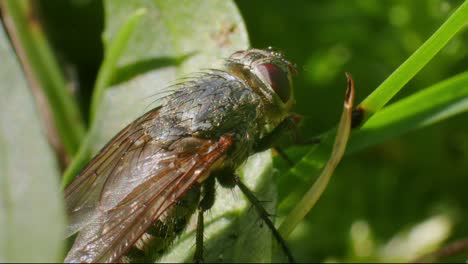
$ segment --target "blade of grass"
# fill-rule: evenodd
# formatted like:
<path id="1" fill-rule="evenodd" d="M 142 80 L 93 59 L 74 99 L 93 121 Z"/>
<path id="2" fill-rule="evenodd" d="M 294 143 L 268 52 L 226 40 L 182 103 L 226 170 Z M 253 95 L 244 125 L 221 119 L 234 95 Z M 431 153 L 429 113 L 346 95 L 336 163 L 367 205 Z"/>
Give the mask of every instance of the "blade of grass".
<path id="1" fill-rule="evenodd" d="M 97 78 L 95 85 L 92 99 L 91 104 L 90 119 L 92 123 L 96 114 L 97 108 L 104 94 L 105 89 L 109 86 L 112 79 L 116 70 L 116 66 L 120 57 L 127 46 L 129 40 L 132 32 L 133 32 L 137 23 L 146 12 L 146 9 L 140 8 L 135 11 L 128 19 L 121 28 L 117 34 L 114 40 L 109 42 L 110 46 L 106 50 L 104 60 L 100 69 L 98 73 Z"/>
<path id="2" fill-rule="evenodd" d="M 28 68 L 33 76 L 28 76 L 29 79 L 34 78 L 29 82 L 37 82 L 41 90 L 46 96 L 60 140 L 67 154 L 71 156 L 77 151 L 85 130 L 79 109 L 73 97 L 68 91 L 67 84 L 58 64 L 48 43 L 43 31 L 38 22 L 34 17 L 32 3 L 28 1 L 20 0 L 6 0 L 1 2 L 5 17 L 9 25 L 10 35 L 17 37 L 14 42 L 17 53 L 25 56 L 21 56 L 23 67 Z"/>
<path id="3" fill-rule="evenodd" d="M 465 1 L 447 20 L 436 32 L 391 75 L 370 95 L 357 107 L 364 111 L 364 119 L 361 123 L 365 124 L 368 119 L 379 110 L 426 64 L 433 58 L 438 51 L 444 47 L 447 43 L 468 21 L 468 1 Z M 301 198 L 303 193 L 296 188 L 293 192 L 290 186 L 307 186 L 304 182 L 312 182 L 318 174 L 326 161 L 327 156 L 331 149 L 333 139 L 336 133 L 336 127 L 323 135 L 321 144 L 312 148 L 299 162 L 278 180 L 278 186 L 285 186 L 279 189 L 279 198 L 280 196 L 279 210 L 283 211 L 295 205 Z M 354 133 L 350 140 L 350 145 L 354 144 Z M 288 184 L 283 184 L 284 181 L 288 181 Z M 374 138 L 380 138 L 376 134 Z M 362 141 L 367 140 L 363 137 Z"/>
<path id="4" fill-rule="evenodd" d="M 345 154 L 351 154 L 358 151 L 375 145 L 415 129 L 421 128 L 430 125 L 448 118 L 460 113 L 468 111 L 468 72 L 466 72 L 443 81 L 395 103 L 383 109 L 377 113 L 365 123 L 361 129 L 351 133 L 347 149 Z M 324 163 L 326 158 L 326 153 L 329 153 L 331 139 L 332 139 L 337 130 L 331 130 L 326 135 L 320 146 L 306 154 L 302 160 L 286 174 L 278 180 L 280 185 L 282 180 L 293 181 L 298 181 L 295 185 L 288 184 L 283 186 L 305 186 L 304 182 L 308 182 L 314 179 L 309 175 L 317 175 Z M 280 193 L 281 200 L 280 209 L 283 210 L 292 206 L 299 200 L 303 192 L 284 189 Z"/>
<path id="5" fill-rule="evenodd" d="M 383 109 L 377 113 L 359 130 L 353 133 L 347 149 L 347 154 L 349 154 L 379 143 L 407 132 L 416 129 L 432 124 L 468 110 L 468 72 L 463 73 L 441 82 L 397 102 Z"/>
<path id="6" fill-rule="evenodd" d="M 382 108 L 388 101 L 392 99 L 395 94 L 425 66 L 447 43 L 455 34 L 465 26 L 468 21 L 468 1 L 465 1 L 427 41 L 420 47 L 402 64 L 371 94 L 357 107 L 364 109 L 364 118 L 367 119 Z"/>
<path id="7" fill-rule="evenodd" d="M 70 183 L 84 165 L 90 158 L 92 154 L 91 151 L 90 138 L 91 132 L 94 128 L 91 128 L 83 141 L 78 151 L 74 157 L 72 161 L 66 169 L 62 176 L 61 185 L 62 190 Z"/>
<path id="8" fill-rule="evenodd" d="M 110 42 L 110 46 L 107 50 L 103 63 L 99 71 L 94 90 L 91 107 L 91 118 L 90 116 L 91 124 L 90 128 L 77 153 L 63 175 L 62 182 L 62 188 L 65 188 L 78 173 L 79 171 L 89 159 L 92 154 L 92 148 L 90 139 L 95 129 L 95 125 L 94 118 L 95 114 L 104 94 L 105 90 L 109 85 L 111 81 L 116 68 L 116 64 L 124 51 L 133 32 L 137 23 L 147 11 L 143 8 L 139 8 L 133 13 L 121 27 L 116 35 L 115 40 Z"/>

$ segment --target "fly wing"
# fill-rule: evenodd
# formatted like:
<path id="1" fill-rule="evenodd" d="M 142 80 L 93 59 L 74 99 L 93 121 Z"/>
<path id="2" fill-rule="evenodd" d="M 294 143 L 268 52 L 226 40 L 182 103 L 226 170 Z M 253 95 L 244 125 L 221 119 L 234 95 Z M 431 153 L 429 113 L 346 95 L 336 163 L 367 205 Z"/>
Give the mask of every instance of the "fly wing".
<path id="1" fill-rule="evenodd" d="M 80 173 L 65 189 L 65 198 L 69 219 L 69 223 L 66 235 L 68 237 L 80 230 L 95 218 L 95 210 L 100 200 L 100 196 L 104 185 L 107 180 L 112 177 L 117 165 L 121 163 L 121 159 L 135 144 L 139 140 L 144 140 L 144 127 L 142 125 L 155 118 L 159 115 L 159 109 L 155 109 L 142 116 L 130 124 L 118 133 Z"/>
<path id="2" fill-rule="evenodd" d="M 91 217 L 82 228 L 72 248 L 66 257 L 65 262 L 116 262 L 139 239 L 146 229 L 185 193 L 218 162 L 222 162 L 224 155 L 232 144 L 232 139 L 228 136 L 221 137 L 218 141 L 188 137 L 177 140 L 169 147 L 164 147 L 156 142 L 144 137 L 145 133 L 131 133 L 132 137 L 116 141 L 119 154 L 113 156 L 114 163 L 96 161 L 101 165 L 96 167 L 91 163 L 85 170 L 92 168 L 99 173 L 87 172 L 88 178 L 94 178 L 82 180 L 88 187 L 95 188 L 99 190 L 82 190 L 95 196 L 89 200 L 83 195 L 77 196 L 89 206 L 84 211 Z M 93 175 L 99 175 L 100 168 L 107 175 L 101 179 Z M 84 209 L 75 202 L 74 207 L 79 211 Z M 135 137 L 136 134 L 142 134 L 142 137 Z M 101 157 L 107 158 L 106 152 Z M 79 190 L 83 187 L 73 186 Z M 112 151 L 112 145 L 107 150 Z"/>

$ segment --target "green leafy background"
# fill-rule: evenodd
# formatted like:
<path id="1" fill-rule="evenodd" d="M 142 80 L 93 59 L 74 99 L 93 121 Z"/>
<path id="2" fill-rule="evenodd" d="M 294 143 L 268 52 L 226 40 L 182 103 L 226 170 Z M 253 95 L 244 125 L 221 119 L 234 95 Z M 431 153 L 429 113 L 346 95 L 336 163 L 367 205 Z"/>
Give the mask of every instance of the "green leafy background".
<path id="1" fill-rule="evenodd" d="M 66 78 L 88 127 L 86 160 L 123 126 L 155 104 L 158 91 L 182 76 L 204 68 L 218 67 L 230 52 L 248 47 L 265 48 L 272 45 L 298 66 L 298 74 L 294 79 L 297 104 L 294 110 L 305 117 L 299 131 L 309 138 L 334 128 L 340 115 L 345 85 L 344 71 L 352 72 L 356 83 L 357 103 L 362 101 L 429 37 L 463 1 L 448 0 L 264 1 L 105 1 L 72 0 L 68 1 L 36 1 L 32 6 L 43 24 L 44 33 Z M 379 119 L 369 123 L 368 133 L 357 134 L 325 193 L 316 206 L 287 241 L 298 261 L 409 261 L 446 243 L 468 236 L 466 189 L 468 185 L 468 130 L 467 99 L 468 33 L 462 30 L 391 101 L 402 104 L 383 110 Z M 1 101 L 0 170 L 0 261 L 58 261 L 65 241 L 58 239 L 64 228 L 64 218 L 58 185 L 59 171 L 49 148 L 27 84 L 7 38 L 3 34 L 1 40 L 0 91 Z M 239 193 L 220 189 L 218 205 L 208 217 L 207 260 L 270 261 L 272 253 L 278 251 L 265 228 L 260 226 Z M 274 169 L 270 168 L 271 152 L 265 152 L 256 160 L 251 160 L 242 173 L 248 184 L 269 201 L 269 210 L 274 210 L 276 202 L 280 205 L 275 218 L 278 224 L 291 207 L 288 199 L 291 194 L 299 196 L 314 179 L 305 174 L 293 177 L 283 160 L 274 157 Z M 134 12 L 142 7 L 146 11 L 136 23 L 115 64 L 110 66 L 111 76 L 95 110 L 90 107 L 93 89 L 100 66 L 121 27 Z M 190 227 L 163 261 L 190 261 L 194 243 Z M 309 147 L 290 147 L 285 150 L 297 162 Z M 386 131 L 372 134 L 372 129 L 386 122 L 390 123 Z M 400 100 L 431 86 L 415 99 Z M 444 260 L 467 260 L 467 253 Z M 435 124 L 423 126 L 427 120 L 441 119 Z M 456 75 L 455 79 L 440 83 Z"/>

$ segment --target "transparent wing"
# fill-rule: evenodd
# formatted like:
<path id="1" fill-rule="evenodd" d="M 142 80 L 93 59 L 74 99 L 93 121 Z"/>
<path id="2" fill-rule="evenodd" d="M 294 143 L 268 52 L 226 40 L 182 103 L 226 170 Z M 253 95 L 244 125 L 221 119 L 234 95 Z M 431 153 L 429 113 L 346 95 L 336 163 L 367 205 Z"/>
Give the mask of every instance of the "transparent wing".
<path id="1" fill-rule="evenodd" d="M 148 140 L 143 133 L 143 124 L 155 118 L 159 115 L 159 109 L 155 109 L 147 113 L 127 126 L 114 137 L 65 189 L 65 198 L 69 219 L 69 223 L 66 235 L 67 237 L 72 235 L 91 222 L 95 214 L 95 209 L 99 203 L 100 197 L 104 184 L 113 173 L 119 163 L 121 158 L 133 147 L 138 140 Z"/>
<path id="2" fill-rule="evenodd" d="M 91 163 L 69 188 L 66 193 L 68 199 L 71 203 L 68 207 L 71 212 L 72 223 L 76 226 L 70 229 L 81 230 L 72 248 L 64 262 L 116 262 L 132 246 L 152 223 L 186 192 L 190 189 L 192 185 L 212 168 L 215 163 L 222 162 L 223 156 L 232 143 L 231 139 L 228 135 L 217 140 L 208 140 L 189 137 L 177 140 L 169 147 L 164 147 L 149 138 L 142 132 L 138 132 L 142 124 L 152 116 L 144 116 L 137 121 L 140 125 L 133 126 L 128 130 L 124 129 Z M 78 223 L 79 219 L 83 221 L 86 216 L 86 224 Z M 116 153 L 102 153 L 107 151 L 113 151 Z"/>

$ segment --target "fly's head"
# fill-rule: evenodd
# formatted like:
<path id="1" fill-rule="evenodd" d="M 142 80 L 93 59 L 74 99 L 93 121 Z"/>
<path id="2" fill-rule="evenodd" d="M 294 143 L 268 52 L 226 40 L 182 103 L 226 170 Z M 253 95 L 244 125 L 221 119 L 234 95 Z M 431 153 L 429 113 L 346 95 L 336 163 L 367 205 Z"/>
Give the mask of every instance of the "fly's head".
<path id="1" fill-rule="evenodd" d="M 228 70 L 233 74 L 247 82 L 254 92 L 260 96 L 263 108 L 263 118 L 267 130 L 271 130 L 286 117 L 294 104 L 293 88 L 292 83 L 292 77 L 296 72 L 295 67 L 283 57 L 281 53 L 272 50 L 248 49 L 250 50 L 238 51 L 232 54 L 228 59 L 226 65 Z"/>

